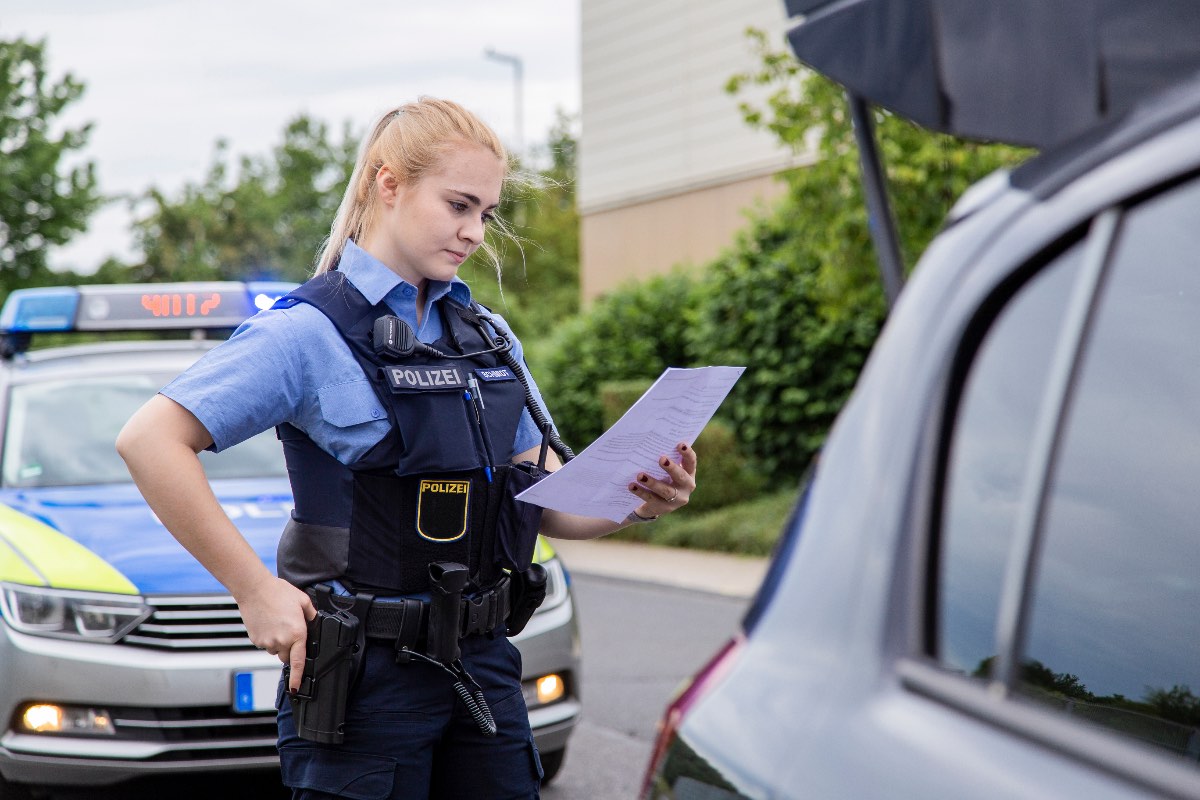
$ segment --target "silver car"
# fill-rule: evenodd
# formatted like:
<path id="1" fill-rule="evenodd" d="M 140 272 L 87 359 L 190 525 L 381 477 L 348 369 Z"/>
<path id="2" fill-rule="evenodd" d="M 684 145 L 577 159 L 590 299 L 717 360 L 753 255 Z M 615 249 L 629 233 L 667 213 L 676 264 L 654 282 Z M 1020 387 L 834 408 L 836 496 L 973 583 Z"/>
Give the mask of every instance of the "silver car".
<path id="1" fill-rule="evenodd" d="M 280 664 L 276 658 L 252 647 L 233 599 L 168 533 L 143 501 L 113 447 L 117 431 L 137 407 L 213 345 L 204 331 L 226 332 L 287 286 L 217 283 L 14 291 L 0 315 L 3 355 L 0 366 L 0 673 L 0 798 L 21 797 L 27 786 L 111 784 L 144 774 L 277 769 L 275 707 Z M 548 781 L 557 772 L 579 712 L 579 641 L 568 575 L 548 543 L 540 539 L 537 557 L 549 570 L 548 598 L 515 642 L 523 654 L 525 696 Z M 276 542 L 291 509 L 290 490 L 279 444 L 269 431 L 220 454 L 202 453 L 211 485 L 229 515 L 266 564 L 274 566 Z M 29 351 L 29 337 L 107 330 L 140 331 L 136 341 L 102 341 Z M 189 339 L 146 334 L 159 329 L 193 332 Z"/>

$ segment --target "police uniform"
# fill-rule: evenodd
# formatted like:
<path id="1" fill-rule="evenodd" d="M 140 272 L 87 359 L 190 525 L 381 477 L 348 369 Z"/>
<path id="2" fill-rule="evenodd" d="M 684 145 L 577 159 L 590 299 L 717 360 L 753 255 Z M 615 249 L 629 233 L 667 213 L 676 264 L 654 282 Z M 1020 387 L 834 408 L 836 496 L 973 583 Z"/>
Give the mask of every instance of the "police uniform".
<path id="1" fill-rule="evenodd" d="M 537 477 L 536 469 L 510 465 L 512 456 L 536 446 L 543 438 L 526 410 L 526 389 L 495 352 L 497 327 L 478 317 L 465 282 L 430 282 L 417 338 L 437 350 L 404 357 L 376 353 L 371 336 L 373 322 L 388 312 L 416 326 L 415 289 L 352 242 L 347 242 L 336 271 L 313 279 L 272 310 L 256 316 L 162 391 L 200 419 L 219 451 L 274 425 L 283 443 L 297 506 L 280 542 L 279 575 L 303 588 L 320 587 L 324 598 L 357 596 L 374 602 L 359 608 L 371 631 L 348 703 L 342 744 L 321 744 L 298 738 L 290 702 L 280 702 L 279 745 L 283 778 L 299 798 L 535 798 L 542 773 L 520 688 L 520 655 L 503 633 L 509 600 L 504 569 L 521 570 L 531 556 L 530 509 L 510 497 Z M 430 563 L 466 566 L 463 637 L 455 648 L 472 693 L 477 687 L 496 730 L 494 737 L 457 695 L 447 669 L 418 657 L 430 638 Z M 520 363 L 520 344 L 513 341 L 513 357 Z M 540 403 L 534 383 L 528 393 Z"/>

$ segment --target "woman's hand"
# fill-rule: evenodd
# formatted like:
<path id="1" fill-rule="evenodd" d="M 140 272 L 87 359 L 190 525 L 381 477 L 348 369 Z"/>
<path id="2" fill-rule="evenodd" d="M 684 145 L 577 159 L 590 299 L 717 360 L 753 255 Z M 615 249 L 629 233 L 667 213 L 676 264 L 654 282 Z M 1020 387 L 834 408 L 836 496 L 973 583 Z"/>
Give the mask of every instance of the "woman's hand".
<path id="1" fill-rule="evenodd" d="M 305 659 L 306 620 L 316 615 L 307 594 L 272 575 L 223 510 L 213 492 L 196 454 L 213 443 L 210 433 L 188 409 L 158 393 L 133 415 L 119 434 L 116 445 L 142 495 L 171 534 L 234 595 L 253 643 L 292 665 L 291 688 L 298 688 Z"/>
<path id="2" fill-rule="evenodd" d="M 289 690 L 294 693 L 300 686 L 306 654 L 307 622 L 316 616 L 316 611 L 308 595 L 291 584 L 279 578 L 271 578 L 243 597 L 236 598 L 251 641 L 258 647 L 278 657 L 283 664 L 290 664 Z"/>
<path id="3" fill-rule="evenodd" d="M 641 472 L 629 486 L 630 491 L 645 502 L 633 512 L 642 518 L 651 518 L 671 512 L 686 505 L 696 488 L 697 457 L 695 451 L 684 442 L 676 446 L 681 458 L 678 464 L 668 456 L 660 457 L 659 465 L 668 473 L 668 480 L 660 480 Z"/>
<path id="4" fill-rule="evenodd" d="M 667 474 L 667 480 L 656 479 L 645 473 L 640 473 L 627 489 L 644 501 L 634 512 L 646 520 L 671 512 L 687 504 L 696 487 L 697 455 L 687 443 L 677 445 L 680 460 L 677 464 L 670 456 L 663 455 L 659 463 Z M 543 511 L 540 533 L 548 537 L 572 540 L 592 539 L 607 535 L 631 522 L 631 520 L 616 524 L 610 519 L 603 517 L 588 517 L 548 508 Z M 538 448 L 533 448 L 513 458 L 513 462 L 534 461 L 538 458 Z M 546 463 L 552 472 L 562 466 L 556 456 L 550 452 Z"/>

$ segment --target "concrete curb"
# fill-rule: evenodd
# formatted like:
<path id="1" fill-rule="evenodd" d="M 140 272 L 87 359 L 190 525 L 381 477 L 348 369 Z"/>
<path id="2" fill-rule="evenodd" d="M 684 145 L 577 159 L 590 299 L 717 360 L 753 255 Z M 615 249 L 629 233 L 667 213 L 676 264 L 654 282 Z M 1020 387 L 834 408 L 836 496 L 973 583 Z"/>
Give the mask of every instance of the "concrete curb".
<path id="1" fill-rule="evenodd" d="M 666 547 L 608 539 L 576 540 L 554 539 L 550 542 L 561 555 L 568 570 L 581 574 L 654 583 L 744 598 L 752 597 L 761 583 L 768 567 L 768 559 L 763 558 Z"/>

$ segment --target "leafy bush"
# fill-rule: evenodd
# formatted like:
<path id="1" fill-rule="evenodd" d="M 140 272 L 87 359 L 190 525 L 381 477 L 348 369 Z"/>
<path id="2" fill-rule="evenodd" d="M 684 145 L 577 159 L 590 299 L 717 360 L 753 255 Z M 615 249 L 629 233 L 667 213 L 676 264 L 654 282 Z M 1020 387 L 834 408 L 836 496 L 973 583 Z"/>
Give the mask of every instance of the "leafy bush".
<path id="1" fill-rule="evenodd" d="M 684 274 L 674 273 L 622 288 L 597 301 L 590 310 L 562 324 L 545 352 L 540 352 L 536 370 L 540 386 L 563 439 L 578 452 L 603 431 L 604 419 L 598 388 L 603 383 L 617 379 L 654 379 L 668 366 L 689 366 L 686 332 L 697 314 L 697 297 L 693 280 Z"/>
<path id="2" fill-rule="evenodd" d="M 852 388 L 883 320 L 882 301 L 831 317 L 823 313 L 819 261 L 808 246 L 803 221 L 794 214 L 794 200 L 787 200 L 776 215 L 758 220 L 740 236 L 735 247 L 710 267 L 699 320 L 692 332 L 692 350 L 700 362 L 740 365 L 748 368 L 725 404 L 742 448 L 752 457 L 759 472 L 775 480 L 798 476 L 822 443 L 828 429 Z"/>
<path id="3" fill-rule="evenodd" d="M 564 439 L 578 450 L 598 436 L 633 401 L 622 397 L 606 415 L 601 386 L 634 386 L 639 394 L 665 367 L 717 364 L 747 366 L 746 372 L 721 410 L 733 427 L 727 444 L 715 428 L 712 443 L 696 442 L 707 470 L 717 460 L 735 459 L 721 466 L 722 473 L 712 499 L 696 497 L 702 506 L 717 507 L 746 496 L 761 480 L 797 477 L 815 452 L 857 376 L 884 314 L 882 299 L 851 312 L 828 317 L 823 312 L 819 264 L 806 242 L 804 218 L 796 213 L 795 201 L 789 200 L 774 214 L 754 221 L 722 258 L 710 266 L 702 280 L 677 272 L 618 289 L 563 326 L 549 347 L 539 355 L 542 387 Z M 739 451 L 752 459 L 752 467 L 739 460 Z M 703 447 L 714 447 L 714 455 L 706 458 Z"/>

